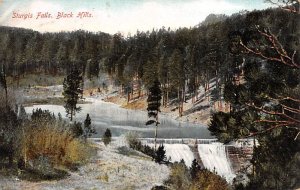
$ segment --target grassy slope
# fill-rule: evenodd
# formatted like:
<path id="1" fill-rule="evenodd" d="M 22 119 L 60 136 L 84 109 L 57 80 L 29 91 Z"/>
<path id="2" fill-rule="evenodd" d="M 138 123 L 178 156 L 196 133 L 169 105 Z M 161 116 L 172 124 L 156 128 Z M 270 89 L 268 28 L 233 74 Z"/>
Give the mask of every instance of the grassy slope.
<path id="1" fill-rule="evenodd" d="M 79 169 L 79 171 L 73 172 L 71 174 L 68 178 L 53 182 L 51 181 L 35 182 L 21 181 L 12 177 L 13 178 L 8 178 L 0 177 L 0 189 L 36 189 L 34 190 L 47 189 L 51 190 L 58 189 L 91 189 L 95 190 L 127 189 L 150 189 L 155 185 L 161 184 L 169 175 L 169 169 L 164 165 L 160 165 L 153 162 L 146 156 L 131 152 L 124 154 L 124 151 L 120 151 L 120 147 L 124 146 L 123 141 L 113 141 L 112 144 L 106 147 L 101 143 L 96 143 L 95 145 L 98 149 L 97 155 L 87 164 Z"/>

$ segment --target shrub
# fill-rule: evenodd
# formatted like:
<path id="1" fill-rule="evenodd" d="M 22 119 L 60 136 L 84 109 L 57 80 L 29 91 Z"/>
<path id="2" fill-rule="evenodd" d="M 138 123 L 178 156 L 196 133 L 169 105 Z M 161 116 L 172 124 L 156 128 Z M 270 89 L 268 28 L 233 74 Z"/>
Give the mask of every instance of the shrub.
<path id="1" fill-rule="evenodd" d="M 138 139 L 132 139 L 129 145 L 130 148 L 140 151 L 142 150 L 142 144 L 140 140 Z"/>
<path id="2" fill-rule="evenodd" d="M 65 125 L 64 127 L 46 123 L 41 123 L 41 126 L 32 126 L 29 121 L 27 128 L 24 133 L 23 137 L 23 141 L 21 151 L 25 161 L 34 160 L 38 159 L 41 156 L 47 157 L 52 166 L 70 166 L 76 164 L 82 163 L 87 160 L 90 154 L 87 154 L 90 150 L 89 146 L 79 139 L 75 138 L 70 130 L 69 131 Z"/>
<path id="3" fill-rule="evenodd" d="M 103 175 L 101 175 L 96 178 L 97 179 L 103 182 L 108 182 L 109 178 L 108 174 L 106 173 Z"/>
<path id="4" fill-rule="evenodd" d="M 37 122 L 55 122 L 56 119 L 54 114 L 52 113 L 48 110 L 42 110 L 41 108 L 37 108 L 37 109 L 32 111 L 31 120 Z"/>
<path id="5" fill-rule="evenodd" d="M 141 151 L 143 153 L 153 158 L 155 158 L 155 152 L 154 148 L 151 148 L 151 147 L 147 145 L 143 145 Z"/>
<path id="6" fill-rule="evenodd" d="M 84 132 L 82 127 L 82 123 L 81 122 L 77 122 L 75 121 L 70 127 L 73 134 L 75 138 L 81 137 L 82 136 Z"/>
<path id="7" fill-rule="evenodd" d="M 165 154 L 166 152 L 164 148 L 164 145 L 163 144 L 159 145 L 159 146 L 155 153 L 155 162 L 160 163 L 167 162 L 166 158 L 166 154 Z"/>
<path id="8" fill-rule="evenodd" d="M 184 189 L 187 190 L 226 190 L 230 189 L 225 179 L 222 178 L 218 175 L 205 169 L 197 169 L 196 173 L 196 177 L 193 179 L 191 175 L 191 169 L 188 169 L 183 161 L 179 162 L 175 162 L 171 167 L 171 172 L 168 179 L 164 182 L 165 186 L 169 188 L 169 189 L 180 190 Z"/>
<path id="9" fill-rule="evenodd" d="M 94 134 L 96 134 L 96 132 L 95 128 L 91 125 L 92 123 L 91 124 L 91 119 L 89 115 L 88 113 L 84 122 L 84 124 L 83 135 L 85 139 L 92 136 Z"/>
<path id="10" fill-rule="evenodd" d="M 47 172 L 34 169 L 28 169 L 24 170 L 21 174 L 18 175 L 19 178 L 23 180 L 33 181 L 50 180 L 58 180 L 63 178 L 69 175 L 67 171 L 57 169 L 53 168 L 52 169 L 51 173 Z"/>
<path id="11" fill-rule="evenodd" d="M 163 186 L 155 186 L 150 189 L 152 190 L 169 190 L 167 187 Z"/>
<path id="12" fill-rule="evenodd" d="M 16 154 L 18 147 L 19 142 L 20 126 L 20 121 L 17 117 L 17 115 L 14 110 L 13 111 L 10 107 L 6 108 L 6 106 L 2 107 L 3 105 L 0 105 L 0 160 L 5 162 L 8 157 L 9 165 L 12 166 L 14 158 Z M 0 103 L 1 104 L 1 100 Z"/>
<path id="13" fill-rule="evenodd" d="M 108 129 L 107 128 L 104 134 L 102 139 L 106 147 L 111 141 L 111 138 L 112 134 L 111 136 L 111 131 Z"/>
<path id="14" fill-rule="evenodd" d="M 165 154 L 166 152 L 163 145 L 160 145 L 156 151 L 155 150 L 155 149 L 147 145 L 143 145 L 138 137 L 140 136 L 136 133 L 134 132 L 130 132 L 126 134 L 126 140 L 130 148 L 141 152 L 149 156 L 158 163 L 167 163 L 170 161 L 166 159 L 166 155 Z"/>
<path id="15" fill-rule="evenodd" d="M 190 173 L 192 180 L 196 179 L 197 175 L 197 174 L 201 169 L 201 167 L 196 159 L 195 158 L 192 162 L 192 164 L 190 168 Z"/>
<path id="16" fill-rule="evenodd" d="M 74 139 L 69 143 L 67 144 L 66 149 L 66 154 L 64 158 L 66 163 L 72 164 L 79 165 L 86 162 L 91 155 L 92 148 L 86 143 L 78 139 Z"/>
<path id="17" fill-rule="evenodd" d="M 230 189 L 225 179 L 216 174 L 205 169 L 202 169 L 197 173 L 197 177 L 196 178 L 193 182 L 190 188 L 192 190 L 204 189 L 213 190 L 220 190 L 220 189 L 224 190 L 228 190 Z"/>
<path id="18" fill-rule="evenodd" d="M 171 167 L 171 171 L 169 177 L 165 182 L 165 185 L 171 189 L 177 190 L 181 190 L 183 189 L 188 190 L 191 184 L 191 179 L 189 173 L 189 171 L 184 162 L 175 162 Z"/>
<path id="19" fill-rule="evenodd" d="M 137 139 L 139 138 L 139 134 L 135 132 L 129 132 L 127 133 L 126 133 L 125 137 L 126 141 L 130 148 L 131 148 L 135 149 L 135 145 L 141 140 Z"/>

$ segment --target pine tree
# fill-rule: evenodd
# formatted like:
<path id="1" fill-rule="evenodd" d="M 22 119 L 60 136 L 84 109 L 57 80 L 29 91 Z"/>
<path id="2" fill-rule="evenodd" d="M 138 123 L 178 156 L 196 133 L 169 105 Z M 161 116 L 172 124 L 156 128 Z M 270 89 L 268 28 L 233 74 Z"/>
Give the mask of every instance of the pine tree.
<path id="1" fill-rule="evenodd" d="M 154 83 L 156 79 L 158 73 L 157 72 L 157 65 L 151 61 L 149 59 L 146 64 L 144 66 L 143 71 L 144 71 L 142 79 L 143 79 L 143 82 L 147 88 L 150 88 Z"/>
<path id="2" fill-rule="evenodd" d="M 155 160 L 155 162 L 160 163 L 164 162 L 165 160 L 166 162 L 166 152 L 164 148 L 164 146 L 165 145 L 161 144 L 156 151 Z"/>
<path id="3" fill-rule="evenodd" d="M 83 83 L 83 79 L 81 73 L 78 69 L 74 68 L 72 68 L 70 72 L 64 80 L 63 85 L 63 93 L 65 104 L 64 108 L 65 107 L 67 115 L 70 119 L 72 121 L 73 119 L 73 115 L 74 117 L 77 111 L 78 113 L 81 109 L 81 108 L 76 106 L 78 101 L 80 97 L 83 93 L 82 85 Z"/>
<path id="4" fill-rule="evenodd" d="M 196 179 L 197 175 L 197 174 L 200 170 L 201 169 L 200 165 L 199 165 L 197 160 L 195 158 L 192 162 L 192 164 L 190 168 L 190 173 L 192 180 L 195 179 Z"/>
<path id="5" fill-rule="evenodd" d="M 231 38 L 230 50 L 234 53 L 244 56 L 245 60 L 245 64 L 239 66 L 244 68 L 244 80 L 238 83 L 234 81 L 228 81 L 225 86 L 224 93 L 224 99 L 232 105 L 229 113 L 218 112 L 213 115 L 209 129 L 221 142 L 227 142 L 233 139 L 248 137 L 255 137 L 259 143 L 259 147 L 254 147 L 254 151 L 252 161 L 253 171 L 249 174 L 250 182 L 245 189 L 291 189 L 298 188 L 300 176 L 299 167 L 295 167 L 295 164 L 299 163 L 299 122 L 299 108 L 300 104 L 299 95 L 300 73 L 299 58 L 297 50 L 297 45 L 293 47 L 293 39 L 289 37 L 293 35 L 300 30 L 291 25 L 284 27 L 285 32 L 280 31 L 284 28 L 268 23 L 263 22 L 242 32 L 237 32 L 229 38 Z M 286 18 L 286 22 L 295 23 L 299 16 L 291 16 L 281 11 L 280 13 L 282 18 Z M 263 16 L 254 12 L 251 19 Z M 273 33 L 274 31 L 278 32 L 278 36 Z M 263 27 L 267 25 L 272 28 Z"/>
<path id="6" fill-rule="evenodd" d="M 41 108 L 37 108 L 37 109 L 32 111 L 31 118 L 32 121 L 38 123 L 42 122 L 45 123 L 54 123 L 56 120 L 55 115 L 48 110 L 42 110 Z"/>
<path id="7" fill-rule="evenodd" d="M 81 137 L 82 136 L 84 132 L 82 127 L 82 123 L 80 122 L 76 122 L 76 121 L 72 124 L 71 125 L 71 130 L 75 138 Z"/>
<path id="8" fill-rule="evenodd" d="M 156 149 L 157 130 L 159 122 L 158 119 L 158 113 L 160 112 L 161 100 L 161 95 L 160 82 L 156 79 L 154 83 L 149 89 L 149 93 L 147 101 L 148 102 L 148 106 L 147 108 L 149 120 L 146 123 L 146 125 L 150 125 L 154 123 L 155 123 L 155 151 Z"/>
<path id="9" fill-rule="evenodd" d="M 163 100 L 163 106 L 166 107 L 168 103 L 169 93 L 170 89 L 169 88 L 169 70 L 168 65 L 167 56 L 163 55 L 160 59 L 159 63 L 158 64 L 158 76 L 159 80 L 162 84 Z"/>
<path id="10" fill-rule="evenodd" d="M 91 119 L 89 115 L 88 113 L 84 122 L 84 137 L 85 139 L 92 136 L 92 134 L 96 134 L 96 132 L 94 128 L 92 127 L 91 123 Z"/>
<path id="11" fill-rule="evenodd" d="M 106 130 L 103 136 L 102 140 L 104 143 L 106 147 L 111 141 L 112 134 L 111 133 L 110 129 L 106 129 Z"/>
<path id="12" fill-rule="evenodd" d="M 170 76 L 171 86 L 175 89 L 177 90 L 178 100 L 178 106 L 179 116 L 181 117 L 183 113 L 183 104 L 185 93 L 185 72 L 184 65 L 183 56 L 180 51 L 181 50 L 176 49 L 173 53 L 171 58 L 170 59 L 171 64 L 170 65 Z"/>

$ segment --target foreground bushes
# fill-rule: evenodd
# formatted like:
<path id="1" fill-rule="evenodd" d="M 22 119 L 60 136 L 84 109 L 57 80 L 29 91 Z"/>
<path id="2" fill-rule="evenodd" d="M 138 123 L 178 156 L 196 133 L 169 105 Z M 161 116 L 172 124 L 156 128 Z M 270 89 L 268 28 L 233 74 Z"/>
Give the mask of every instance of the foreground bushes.
<path id="1" fill-rule="evenodd" d="M 17 175 L 22 179 L 33 180 L 33 181 L 37 180 L 58 179 L 67 175 L 67 169 L 75 169 L 80 165 L 85 163 L 95 151 L 89 144 L 83 136 L 78 136 L 75 134 L 73 129 L 75 124 L 67 124 L 59 115 L 57 119 L 54 114 L 53 114 L 48 111 L 38 109 L 33 111 L 33 113 L 30 119 L 26 114 L 24 108 L 19 110 L 17 105 L 14 109 L 10 106 L 2 110 L 6 110 L 0 113 L 0 164 L 6 167 L 5 170 L 11 172 L 0 172 L 3 174 L 12 172 Z"/>
<path id="2" fill-rule="evenodd" d="M 139 135 L 137 133 L 133 132 L 130 132 L 126 134 L 126 141 L 129 146 L 129 147 L 133 149 L 141 152 L 153 158 L 155 157 L 155 150 L 149 146 L 147 145 L 142 145 L 141 141 L 139 139 Z"/>
<path id="3" fill-rule="evenodd" d="M 158 163 L 169 163 L 169 159 L 168 161 L 166 157 L 166 152 L 163 145 L 159 145 L 158 149 L 156 150 L 153 148 L 147 145 L 143 145 L 139 139 L 138 136 L 139 138 L 138 134 L 134 133 L 135 132 L 131 132 L 126 134 L 126 140 L 130 148 L 141 152 L 149 156 Z"/>
<path id="4" fill-rule="evenodd" d="M 47 123 L 42 126 L 28 126 L 25 131 L 23 137 L 23 141 L 21 149 L 22 155 L 26 163 L 30 161 L 38 159 L 42 156 L 48 158 L 50 163 L 54 166 L 68 166 L 77 165 L 86 161 L 89 157 L 91 151 L 89 147 L 84 141 L 78 138 L 74 138 L 72 132 L 65 127 L 60 126 Z"/>
<path id="5" fill-rule="evenodd" d="M 175 162 L 171 167 L 171 172 L 169 177 L 165 182 L 165 186 L 160 188 L 162 189 L 183 190 L 181 189 L 190 190 L 228 190 L 230 189 L 225 179 L 222 178 L 216 174 L 205 169 L 198 168 L 196 171 L 192 168 L 194 167 L 188 168 L 183 161 L 180 162 Z"/>

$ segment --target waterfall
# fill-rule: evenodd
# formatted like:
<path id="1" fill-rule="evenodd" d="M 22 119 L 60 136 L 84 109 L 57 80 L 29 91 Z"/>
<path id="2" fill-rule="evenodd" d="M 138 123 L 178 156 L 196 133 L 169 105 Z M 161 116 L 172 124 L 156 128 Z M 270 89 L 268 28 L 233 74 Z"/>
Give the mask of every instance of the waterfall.
<path id="1" fill-rule="evenodd" d="M 231 168 L 230 162 L 228 158 L 226 153 L 225 146 L 221 143 L 214 143 L 210 144 L 198 144 L 198 151 L 203 164 L 205 168 L 213 172 L 215 171 L 217 174 L 225 178 L 228 182 L 232 182 L 232 181 L 235 176 L 234 172 Z"/>

